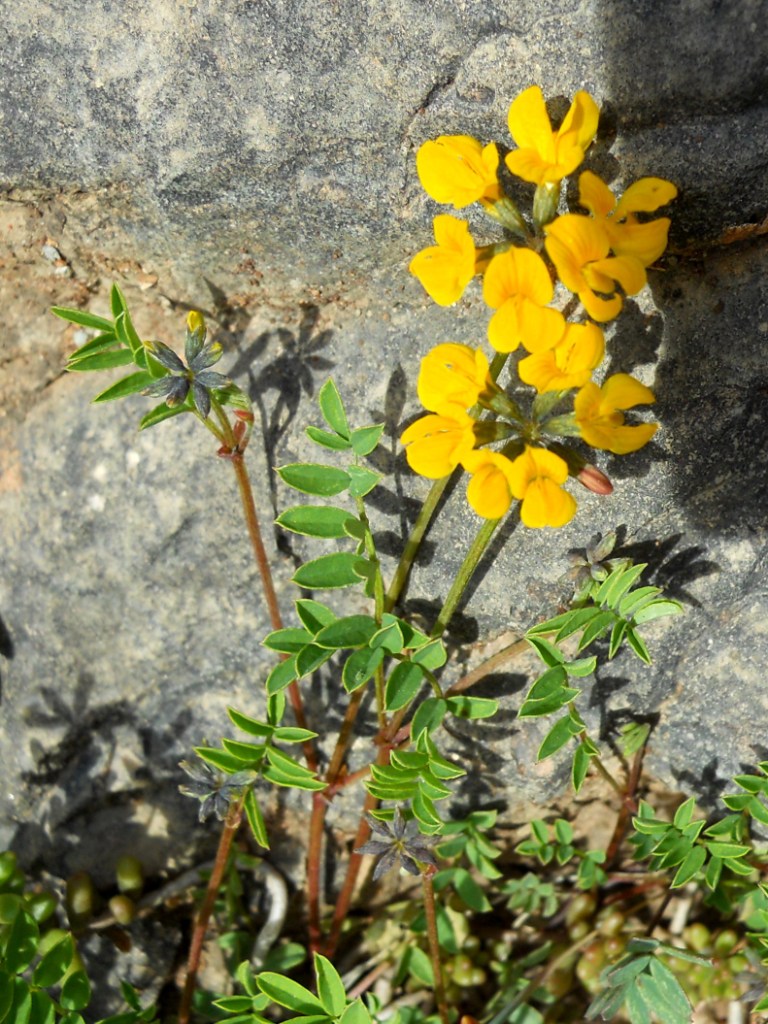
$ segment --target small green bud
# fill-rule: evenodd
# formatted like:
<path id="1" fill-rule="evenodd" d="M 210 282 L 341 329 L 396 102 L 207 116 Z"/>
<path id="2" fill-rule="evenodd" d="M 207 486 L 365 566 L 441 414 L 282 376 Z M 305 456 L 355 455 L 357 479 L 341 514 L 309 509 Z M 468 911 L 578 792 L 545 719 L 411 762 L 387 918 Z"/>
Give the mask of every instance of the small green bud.
<path id="1" fill-rule="evenodd" d="M 74 873 L 68 880 L 66 887 L 66 906 L 68 917 L 73 928 L 78 928 L 83 926 L 93 914 L 94 910 L 95 894 L 93 883 L 90 875 L 85 871 Z"/>
<path id="2" fill-rule="evenodd" d="M 569 927 L 577 922 L 588 920 L 594 915 L 597 905 L 597 899 L 590 893 L 582 893 L 572 899 L 566 911 L 566 923 Z"/>
<path id="3" fill-rule="evenodd" d="M 704 953 L 710 949 L 711 941 L 711 934 L 708 928 L 703 924 L 699 922 L 688 926 L 683 930 L 682 937 L 687 946 L 695 952 L 700 953 Z"/>
<path id="4" fill-rule="evenodd" d="M 726 929 L 718 934 L 715 938 L 714 943 L 714 950 L 717 956 L 723 956 L 733 951 L 739 940 L 737 933 L 732 929 Z"/>
<path id="5" fill-rule="evenodd" d="M 576 922 L 568 928 L 568 933 L 569 937 L 573 942 L 577 942 L 588 934 L 591 929 L 590 924 L 588 920 L 581 920 Z"/>
<path id="6" fill-rule="evenodd" d="M 136 896 L 140 894 L 143 888 L 144 880 L 143 867 L 138 858 L 130 855 L 124 855 L 119 858 L 116 867 L 116 880 L 119 891 L 130 896 Z"/>
<path id="7" fill-rule="evenodd" d="M 116 895 L 111 898 L 108 905 L 111 913 L 117 922 L 122 925 L 129 925 L 134 919 L 136 915 L 136 907 L 132 899 L 126 895 Z"/>
<path id="8" fill-rule="evenodd" d="M 0 886 L 4 886 L 7 881 L 14 872 L 17 866 L 17 855 L 12 851 L 5 851 L 0 856 Z"/>
<path id="9" fill-rule="evenodd" d="M 560 999 L 569 993 L 573 985 L 573 968 L 558 968 L 550 974 L 545 983 L 545 989 L 556 999 Z"/>
<path id="10" fill-rule="evenodd" d="M 601 934 L 607 937 L 618 935 L 624 927 L 626 918 L 622 912 L 613 908 L 607 912 L 601 912 L 597 920 L 597 928 Z"/>

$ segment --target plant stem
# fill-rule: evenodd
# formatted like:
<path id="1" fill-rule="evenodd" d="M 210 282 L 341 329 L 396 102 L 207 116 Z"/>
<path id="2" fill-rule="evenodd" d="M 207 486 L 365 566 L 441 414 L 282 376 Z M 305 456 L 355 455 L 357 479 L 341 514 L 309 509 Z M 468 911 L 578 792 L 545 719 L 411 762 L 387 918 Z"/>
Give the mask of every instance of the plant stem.
<path id="1" fill-rule="evenodd" d="M 268 559 L 262 537 L 249 476 L 242 452 L 235 451 L 230 459 L 235 472 L 248 531 L 261 579 L 270 619 L 274 630 L 283 629 L 283 621 Z M 294 680 L 288 687 L 288 694 L 297 725 L 304 730 L 308 727 L 298 683 Z M 312 772 L 317 772 L 318 764 L 314 746 L 307 740 L 302 747 L 307 766 Z"/>
<path id="2" fill-rule="evenodd" d="M 499 668 L 508 661 L 530 648 L 524 637 L 511 643 L 482 662 L 446 690 L 444 696 L 448 697 L 457 695 L 468 689 Z"/>
<path id="3" fill-rule="evenodd" d="M 430 634 L 433 638 L 441 636 L 447 627 L 466 587 L 475 571 L 480 560 L 494 532 L 502 519 L 489 519 L 480 528 L 453 582 L 436 621 Z"/>
<path id="4" fill-rule="evenodd" d="M 432 486 L 418 514 L 416 521 L 406 542 L 405 547 L 386 594 L 385 603 L 385 610 L 390 611 L 395 605 L 404 587 L 422 541 L 445 489 L 452 476 L 450 474 L 435 481 Z"/>
<path id="5" fill-rule="evenodd" d="M 444 985 L 437 926 L 434 892 L 431 871 L 425 870 L 422 874 L 422 884 L 427 932 L 433 975 L 435 1000 L 440 1018 L 442 1024 L 449 1024 L 450 1020 Z"/>
<path id="6" fill-rule="evenodd" d="M 211 916 L 226 867 L 234 838 L 238 830 L 242 818 L 244 797 L 230 805 L 221 833 L 212 872 L 208 881 L 204 898 L 196 918 L 187 961 L 187 971 L 178 1016 L 178 1024 L 188 1024 L 190 1016 L 192 998 L 194 993 L 197 973 L 208 923 Z"/>

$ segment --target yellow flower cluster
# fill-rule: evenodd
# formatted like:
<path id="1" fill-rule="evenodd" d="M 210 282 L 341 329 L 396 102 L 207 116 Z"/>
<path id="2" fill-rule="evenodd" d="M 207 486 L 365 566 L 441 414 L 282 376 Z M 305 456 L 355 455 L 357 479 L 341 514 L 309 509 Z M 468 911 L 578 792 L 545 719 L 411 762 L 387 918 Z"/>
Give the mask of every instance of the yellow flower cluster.
<path id="1" fill-rule="evenodd" d="M 512 102 L 507 120 L 516 147 L 501 162 L 498 147 L 464 135 L 442 136 L 419 147 L 416 170 L 428 196 L 459 211 L 477 202 L 504 230 L 504 238 L 478 248 L 466 221 L 447 213 L 434 217 L 435 245 L 420 251 L 409 267 L 437 304 L 455 304 L 476 275 L 482 275 L 482 297 L 491 311 L 487 338 L 496 353 L 525 352 L 515 365 L 519 379 L 539 396 L 526 417 L 490 376 L 488 360 L 482 352 L 454 342 L 436 346 L 422 361 L 418 394 L 429 414 L 415 421 L 401 436 L 411 468 L 428 478 L 438 479 L 460 466 L 471 475 L 466 495 L 471 506 L 487 519 L 503 516 L 517 498 L 523 523 L 533 527 L 565 525 L 575 513 L 576 501 L 563 487 L 570 473 L 597 493 L 611 493 L 610 481 L 560 438 L 579 437 L 592 447 L 623 455 L 641 448 L 656 433 L 657 423 L 625 423 L 626 410 L 655 401 L 652 391 L 627 374 L 614 374 L 600 385 L 591 379 L 605 357 L 605 339 L 600 326 L 620 314 L 624 295 L 634 295 L 646 285 L 646 269 L 660 257 L 667 245 L 670 219 L 648 217 L 676 197 L 676 186 L 660 178 L 641 178 L 618 198 L 600 178 L 588 169 L 579 176 L 579 205 L 586 212 L 557 214 L 563 179 L 579 168 L 597 132 L 599 109 L 588 92 L 578 91 L 560 127 L 553 130 L 540 87 L 531 86 Z M 503 189 L 503 169 L 536 187 L 531 220 L 526 220 Z M 556 279 L 577 296 L 587 317 L 572 323 L 554 305 Z M 477 419 L 476 409 L 486 408 L 502 419 Z M 572 412 L 556 411 L 566 397 L 572 400 Z M 498 441 L 505 442 L 498 452 L 486 446 Z"/>

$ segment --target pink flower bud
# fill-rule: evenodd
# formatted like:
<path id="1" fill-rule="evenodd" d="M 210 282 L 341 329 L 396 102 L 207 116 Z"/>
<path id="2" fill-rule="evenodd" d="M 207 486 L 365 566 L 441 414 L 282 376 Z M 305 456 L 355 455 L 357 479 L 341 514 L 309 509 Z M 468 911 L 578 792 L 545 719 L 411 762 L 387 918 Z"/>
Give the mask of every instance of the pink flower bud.
<path id="1" fill-rule="evenodd" d="M 601 471 L 591 464 L 587 464 L 578 474 L 577 478 L 585 488 L 594 493 L 602 495 L 610 495 L 613 491 L 613 485 L 609 478 Z"/>

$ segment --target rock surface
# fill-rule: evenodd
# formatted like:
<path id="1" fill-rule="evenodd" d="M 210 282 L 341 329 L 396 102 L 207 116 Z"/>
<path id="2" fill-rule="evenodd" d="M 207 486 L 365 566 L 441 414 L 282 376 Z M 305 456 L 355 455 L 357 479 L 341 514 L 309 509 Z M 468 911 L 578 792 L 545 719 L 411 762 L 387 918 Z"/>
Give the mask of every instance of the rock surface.
<path id="1" fill-rule="evenodd" d="M 89 408 L 98 381 L 61 374 L 64 357 L 85 338 L 46 315 L 53 302 L 105 312 L 110 281 L 124 287 L 141 334 L 179 346 L 186 309 L 203 307 L 227 353 L 223 365 L 257 402 L 259 436 L 252 445 L 251 466 L 281 598 L 290 607 L 295 559 L 321 549 L 276 535 L 268 521 L 294 499 L 269 468 L 316 454 L 303 434 L 320 384 L 332 372 L 358 422 L 388 421 L 378 467 L 387 474 L 373 514 L 384 553 L 394 552 L 428 487 L 408 474 L 395 439 L 417 407 L 414 389 L 419 356 L 436 340 L 480 341 L 488 315 L 477 288 L 454 310 L 431 305 L 405 269 L 412 253 L 428 243 L 434 206 L 418 189 L 413 152 L 428 136 L 465 132 L 504 141 L 509 100 L 534 80 L 552 97 L 587 87 L 603 106 L 604 132 L 594 158 L 610 173 L 664 175 L 679 183 L 671 256 L 621 318 L 611 343 L 612 371 L 634 372 L 655 388 L 663 430 L 644 453 L 603 463 L 618 485 L 611 499 L 583 493 L 574 523 L 555 534 L 505 526 L 458 620 L 453 678 L 487 650 L 476 641 L 513 637 L 567 596 L 568 548 L 585 547 L 594 532 L 625 524 L 626 543 L 687 611 L 648 630 L 656 663 L 650 671 L 624 655 L 588 684 L 589 725 L 608 729 L 638 715 L 656 723 L 648 763 L 655 773 L 711 803 L 730 775 L 764 757 L 768 707 L 762 668 L 768 658 L 766 561 L 768 265 L 764 233 L 727 231 L 763 220 L 768 192 L 766 2 L 603 2 L 439 3 L 243 2 L 226 11 L 208 2 L 51 5 L 31 0 L 8 11 L 3 42 L 0 293 L 5 317 L 0 350 L 0 500 L 4 568 L 0 580 L 3 731 L 0 735 L 0 846 L 13 842 L 25 859 L 65 873 L 86 868 L 105 886 L 119 854 L 139 851 L 150 875 L 177 868 L 210 842 L 216 829 L 194 825 L 195 807 L 177 794 L 179 758 L 227 729 L 226 704 L 257 715 L 270 657 L 258 643 L 270 626 L 241 522 L 234 479 L 203 433 L 184 419 L 136 434 L 144 399 Z M 458 789 L 462 806 L 498 800 L 512 817 L 565 785 L 562 763 L 533 764 L 542 729 L 514 719 L 533 664 L 524 658 L 484 682 L 477 693 L 501 696 L 503 711 L 491 724 L 459 724 L 446 747 L 471 773 Z M 457 486 L 408 593 L 412 610 L 431 616 L 478 525 Z M 309 714 L 331 736 L 343 713 L 336 680 L 321 674 L 308 689 Z M 339 823 L 352 822 L 355 807 L 339 802 Z"/>

